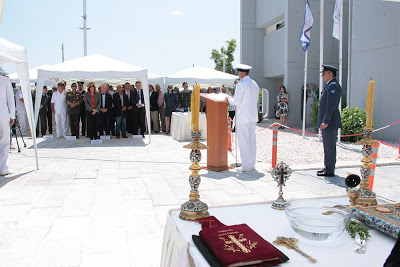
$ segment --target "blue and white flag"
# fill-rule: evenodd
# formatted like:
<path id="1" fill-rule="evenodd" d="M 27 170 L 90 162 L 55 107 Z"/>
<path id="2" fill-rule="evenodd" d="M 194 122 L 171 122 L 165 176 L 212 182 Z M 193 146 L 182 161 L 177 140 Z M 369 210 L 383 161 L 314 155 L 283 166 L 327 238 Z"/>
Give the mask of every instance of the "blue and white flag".
<path id="1" fill-rule="evenodd" d="M 307 0 L 306 3 L 305 11 L 304 22 L 301 33 L 299 38 L 299 42 L 302 43 L 302 48 L 304 52 L 308 49 L 308 47 L 310 44 L 310 31 L 312 27 L 313 21 L 313 19 L 310 7 L 309 1 Z"/>
<path id="2" fill-rule="evenodd" d="M 341 14 L 340 14 L 342 2 L 341 0 L 336 0 L 333 17 L 334 22 L 333 23 L 333 37 L 339 40 L 340 40 L 340 26 Z"/>

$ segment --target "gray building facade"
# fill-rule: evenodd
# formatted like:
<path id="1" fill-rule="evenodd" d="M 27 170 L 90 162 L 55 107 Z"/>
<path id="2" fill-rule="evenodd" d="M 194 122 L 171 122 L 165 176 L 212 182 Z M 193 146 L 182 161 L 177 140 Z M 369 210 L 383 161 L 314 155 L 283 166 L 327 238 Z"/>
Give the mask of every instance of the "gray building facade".
<path id="1" fill-rule="evenodd" d="M 342 85 L 345 96 L 347 91 L 349 17 L 350 19 L 350 82 L 348 100 L 349 106 L 365 109 L 367 86 L 371 76 L 375 81 L 375 90 L 374 113 L 375 129 L 399 120 L 399 105 L 393 104 L 400 99 L 400 90 L 396 90 L 394 73 L 396 65 L 400 58 L 400 15 L 400 3 L 388 2 L 373 0 L 352 0 L 344 1 L 343 24 L 343 72 Z M 304 83 L 304 53 L 298 40 L 303 25 L 305 6 L 305 1 L 293 0 L 241 0 L 241 43 L 240 48 L 241 62 L 253 66 L 250 76 L 257 81 L 260 87 L 269 90 L 269 117 L 274 117 L 274 107 L 280 86 L 284 85 L 290 94 L 288 125 L 298 127 L 302 125 L 302 87 Z M 320 73 L 320 0 L 309 0 L 314 21 L 311 33 L 311 44 L 308 49 L 308 84 L 318 86 Z M 324 0 L 324 64 L 339 66 L 339 41 L 332 37 L 334 0 Z M 375 138 L 393 141 L 398 140 L 400 136 L 400 123 L 374 134 Z M 308 109 L 306 122 L 310 123 L 310 113 Z M 313 99 L 309 97 L 307 107 L 312 103 Z"/>

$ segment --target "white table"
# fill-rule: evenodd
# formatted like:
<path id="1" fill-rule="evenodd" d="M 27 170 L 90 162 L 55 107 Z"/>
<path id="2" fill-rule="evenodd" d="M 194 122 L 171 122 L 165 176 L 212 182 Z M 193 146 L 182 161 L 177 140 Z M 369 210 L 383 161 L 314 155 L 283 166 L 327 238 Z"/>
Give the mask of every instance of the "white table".
<path id="1" fill-rule="evenodd" d="M 172 138 L 178 141 L 192 141 L 191 134 L 191 128 L 192 130 L 191 121 L 191 113 L 187 112 L 173 112 L 171 119 L 171 127 L 170 132 Z M 199 120 L 199 128 L 202 134 L 201 139 L 207 139 L 207 130 L 206 113 L 200 113 Z"/>
<path id="2" fill-rule="evenodd" d="M 306 258 L 294 251 L 281 246 L 277 247 L 291 259 L 280 266 L 322 266 L 327 267 L 332 266 L 382 266 L 386 259 L 389 255 L 395 243 L 395 239 L 377 230 L 370 228 L 371 237 L 367 239 L 366 245 L 367 249 L 365 254 L 358 254 L 353 252 L 355 242 L 346 231 L 336 239 L 329 241 L 314 241 L 308 240 L 298 235 L 290 226 L 288 222 L 284 211 L 273 210 L 270 203 L 261 203 L 238 206 L 220 207 L 209 209 L 209 213 L 217 218 L 223 223 L 227 225 L 246 223 L 265 239 L 271 243 L 279 236 L 294 237 L 299 239 L 298 246 L 304 251 L 317 259 L 317 263 L 312 263 Z M 167 219 L 164 235 L 162 256 L 161 257 L 161 266 L 210 266 L 194 244 L 191 235 L 198 234 L 201 229 L 201 225 L 195 222 L 190 222 L 179 219 L 179 214 L 180 210 L 170 210 Z M 348 198 L 338 198 L 330 200 L 343 204 L 348 204 Z"/>

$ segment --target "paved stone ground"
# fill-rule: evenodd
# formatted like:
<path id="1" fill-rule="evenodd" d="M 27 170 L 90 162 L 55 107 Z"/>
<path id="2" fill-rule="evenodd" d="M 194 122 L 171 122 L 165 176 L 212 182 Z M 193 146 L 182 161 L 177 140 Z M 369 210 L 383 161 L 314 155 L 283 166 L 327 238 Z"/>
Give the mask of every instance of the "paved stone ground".
<path id="1" fill-rule="evenodd" d="M 150 144 L 148 138 L 143 140 L 123 139 L 104 140 L 103 144 L 92 145 L 85 138 L 74 141 L 58 140 L 41 140 L 38 145 L 40 169 L 36 171 L 34 153 L 31 140 L 27 137 L 28 148 L 23 148 L 20 154 L 14 149 L 10 154 L 10 167 L 12 174 L 0 178 L 0 266 L 159 266 L 164 226 L 168 209 L 177 208 L 188 199 L 190 187 L 188 181 L 189 173 L 189 150 L 182 148 L 188 142 L 177 142 L 169 136 L 153 135 Z M 239 173 L 234 170 L 217 173 L 201 170 L 202 181 L 200 187 L 201 199 L 210 206 L 248 203 L 273 200 L 277 198 L 278 191 L 265 162 L 257 162 L 257 171 L 249 173 Z M 284 189 L 284 195 L 287 200 L 301 198 L 344 195 L 343 180 L 347 172 L 359 173 L 359 168 L 341 166 L 337 171 L 337 176 L 330 179 L 318 178 L 309 166 L 295 166 L 295 171 Z M 400 202 L 399 190 L 400 186 L 400 166 L 394 160 L 376 168 L 375 191 L 378 195 Z M 229 163 L 236 162 L 232 154 L 229 154 Z M 203 151 L 203 166 L 206 161 L 207 152 Z"/>

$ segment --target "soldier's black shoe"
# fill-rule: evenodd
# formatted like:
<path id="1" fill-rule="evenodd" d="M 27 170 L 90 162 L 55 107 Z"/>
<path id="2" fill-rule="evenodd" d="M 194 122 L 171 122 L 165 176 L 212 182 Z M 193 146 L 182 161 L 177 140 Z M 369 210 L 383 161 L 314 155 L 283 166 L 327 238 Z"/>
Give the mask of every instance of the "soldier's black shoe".
<path id="1" fill-rule="evenodd" d="M 317 171 L 317 176 L 320 172 L 321 173 L 325 172 L 325 169 L 321 169 L 323 170 Z"/>
<path id="2" fill-rule="evenodd" d="M 325 171 L 317 172 L 317 176 L 326 176 L 330 177 L 331 176 L 335 176 L 335 174 L 333 173 L 329 173 L 324 170 Z"/>

